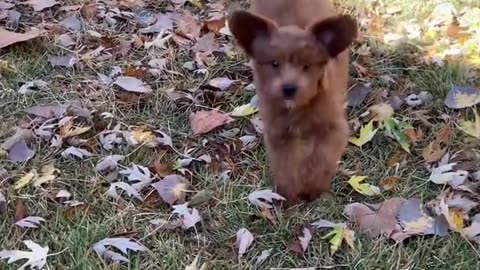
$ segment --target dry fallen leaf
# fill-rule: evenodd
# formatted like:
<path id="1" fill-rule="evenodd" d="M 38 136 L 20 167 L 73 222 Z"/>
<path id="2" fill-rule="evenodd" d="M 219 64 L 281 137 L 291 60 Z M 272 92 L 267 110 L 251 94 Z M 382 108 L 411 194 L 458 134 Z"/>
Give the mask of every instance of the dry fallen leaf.
<path id="1" fill-rule="evenodd" d="M 312 234 L 309 228 L 303 228 L 300 236 L 295 241 L 291 242 L 288 246 L 288 250 L 289 250 L 293 252 L 301 254 L 305 252 L 307 249 L 310 242 L 312 238 Z"/>
<path id="2" fill-rule="evenodd" d="M 48 8 L 61 4 L 55 0 L 29 0 L 21 3 L 23 4 L 27 4 L 32 6 L 35 12 L 36 11 L 41 11 L 47 8 Z"/>
<path id="3" fill-rule="evenodd" d="M 261 190 L 255 191 L 250 194 L 249 194 L 248 198 L 251 203 L 261 208 L 273 208 L 273 200 L 278 200 L 276 201 L 285 200 L 285 198 L 269 189 L 264 189 L 266 190 Z"/>
<path id="4" fill-rule="evenodd" d="M 399 186 L 402 182 L 403 180 L 399 177 L 389 176 L 391 177 L 387 177 L 382 180 L 382 185 L 383 189 L 388 191 L 394 189 Z"/>
<path id="5" fill-rule="evenodd" d="M 254 240 L 254 236 L 252 235 L 250 231 L 245 228 L 241 228 L 236 234 L 236 245 L 238 249 L 238 256 L 240 257 L 244 255 Z"/>
<path id="6" fill-rule="evenodd" d="M 182 218 L 183 228 L 186 230 L 191 229 L 189 228 L 195 227 L 196 224 L 202 220 L 198 210 L 194 208 L 190 208 L 188 207 L 188 203 L 183 203 L 185 204 L 177 205 L 172 205 L 173 209 L 172 214 L 177 214 Z"/>
<path id="7" fill-rule="evenodd" d="M 189 186 L 188 182 L 183 176 L 177 175 L 170 175 L 159 181 L 150 185 L 155 188 L 159 194 L 162 199 L 166 202 L 171 205 L 178 203 L 183 204 L 185 201 L 186 192 Z"/>
<path id="8" fill-rule="evenodd" d="M 351 221 L 358 225 L 360 231 L 366 233 L 370 236 L 377 236 L 382 234 L 389 237 L 398 229 L 397 224 L 397 216 L 405 200 L 401 198 L 391 198 L 380 204 L 369 206 L 365 204 L 357 203 L 353 203 L 345 206 L 345 212 L 349 219 Z"/>
<path id="9" fill-rule="evenodd" d="M 27 261 L 18 269 L 24 269 L 28 267 L 32 269 L 36 268 L 37 269 L 43 269 L 47 261 L 48 252 L 49 250 L 48 246 L 42 247 L 36 243 L 30 240 L 24 240 L 23 243 L 32 251 L 10 250 L 0 250 L 0 260 L 8 259 L 7 263 L 12 263 L 17 261 L 26 259 Z"/>
<path id="10" fill-rule="evenodd" d="M 118 86 L 127 91 L 137 93 L 151 93 L 152 91 L 153 90 L 149 86 L 145 84 L 140 80 L 134 77 L 123 76 L 119 76 L 114 82 L 114 84 Z"/>
<path id="11" fill-rule="evenodd" d="M 210 111 L 199 111 L 190 115 L 190 124 L 194 134 L 196 135 L 203 134 L 207 133 L 220 126 L 230 123 L 234 121 L 234 119 L 227 115 L 216 110 Z"/>
<path id="12" fill-rule="evenodd" d="M 120 253 L 126 254 L 128 253 L 128 250 L 137 251 L 144 251 L 145 247 L 129 239 L 125 238 L 106 238 L 98 242 L 93 245 L 93 250 L 100 256 L 108 260 L 115 262 L 129 262 L 129 260 Z M 122 253 L 111 250 L 109 250 L 110 247 L 114 247 Z"/>
<path id="13" fill-rule="evenodd" d="M 359 147 L 360 147 L 372 140 L 375 135 L 379 129 L 373 129 L 373 120 L 367 124 L 361 127 L 359 137 L 350 137 L 349 142 Z"/>
<path id="14" fill-rule="evenodd" d="M 0 28 L 0 49 L 16 43 L 30 40 L 40 36 L 40 30 L 34 28 L 31 30 L 25 33 L 17 33 L 8 31 L 3 28 Z"/>

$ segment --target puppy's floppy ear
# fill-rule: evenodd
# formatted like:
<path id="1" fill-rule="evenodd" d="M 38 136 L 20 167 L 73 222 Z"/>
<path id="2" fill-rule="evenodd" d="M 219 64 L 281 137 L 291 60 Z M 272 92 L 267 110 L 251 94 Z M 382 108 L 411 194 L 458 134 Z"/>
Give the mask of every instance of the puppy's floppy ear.
<path id="1" fill-rule="evenodd" d="M 343 15 L 325 19 L 310 26 L 309 30 L 320 44 L 325 47 L 331 57 L 335 57 L 344 50 L 352 43 L 355 38 L 357 34 L 357 25 L 355 20 L 349 16 Z"/>
<path id="2" fill-rule="evenodd" d="M 268 39 L 271 34 L 276 28 L 275 23 L 268 19 L 261 16 L 255 15 L 249 12 L 245 11 L 235 11 L 228 19 L 228 25 L 231 32 L 241 47 L 245 50 L 248 55 L 253 56 L 253 46 L 255 41 L 261 39 Z"/>

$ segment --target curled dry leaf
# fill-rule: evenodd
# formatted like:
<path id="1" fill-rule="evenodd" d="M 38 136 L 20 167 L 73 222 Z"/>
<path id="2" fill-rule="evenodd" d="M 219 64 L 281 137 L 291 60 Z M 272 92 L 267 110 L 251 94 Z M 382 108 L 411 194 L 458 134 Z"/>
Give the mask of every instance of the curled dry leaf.
<path id="1" fill-rule="evenodd" d="M 16 222 L 15 221 L 15 225 L 20 227 L 23 228 L 38 228 L 41 224 L 41 222 L 46 222 L 46 220 L 44 218 L 36 216 L 28 216 L 30 217 L 26 217 Z"/>
<path id="2" fill-rule="evenodd" d="M 110 197 L 115 199 L 119 199 L 121 198 L 119 194 L 117 192 L 116 188 L 119 188 L 126 192 L 128 196 L 132 196 L 140 200 L 141 201 L 143 201 L 143 197 L 140 194 L 135 188 L 128 184 L 124 182 L 115 182 L 117 183 L 112 183 L 106 193 L 106 195 Z"/>
<path id="3" fill-rule="evenodd" d="M 86 150 L 72 146 L 68 148 L 61 153 L 62 157 L 66 158 L 77 157 L 81 159 L 89 158 L 90 157 L 94 155 L 90 152 Z"/>
<path id="4" fill-rule="evenodd" d="M 114 262 L 124 262 L 128 264 L 129 260 L 121 254 L 127 255 L 128 250 L 137 251 L 144 251 L 145 247 L 129 239 L 125 238 L 106 238 L 98 242 L 93 245 L 93 249 L 97 254 L 105 259 L 110 260 Z M 114 247 L 122 252 L 120 253 L 116 252 L 108 249 L 111 247 Z"/>
<path id="5" fill-rule="evenodd" d="M 240 257 L 244 255 L 253 242 L 254 241 L 254 237 L 251 233 L 250 231 L 245 228 L 241 228 L 236 234 L 236 246 L 238 249 L 238 256 Z"/>
<path id="6" fill-rule="evenodd" d="M 18 91 L 19 94 L 30 94 L 35 93 L 39 91 L 46 90 L 48 85 L 48 83 L 42 80 L 35 80 L 27 82 L 20 87 Z"/>
<path id="7" fill-rule="evenodd" d="M 186 192 L 189 186 L 189 184 L 186 179 L 182 176 L 178 175 L 168 175 L 162 181 L 157 182 L 150 185 L 155 188 L 159 194 L 162 199 L 169 204 L 173 205 L 177 203 L 183 204 L 185 201 Z"/>
<path id="8" fill-rule="evenodd" d="M 285 198 L 269 189 L 264 189 L 266 190 L 260 190 L 252 192 L 248 197 L 249 201 L 253 204 L 261 208 L 272 208 L 273 200 L 285 200 Z"/>
<path id="9" fill-rule="evenodd" d="M 7 204 L 6 199 L 2 191 L 0 189 L 0 215 L 4 215 L 5 214 L 7 210 L 6 205 Z"/>
<path id="10" fill-rule="evenodd" d="M 234 119 L 227 115 L 216 110 L 210 111 L 199 111 L 190 115 L 190 124 L 194 134 L 198 135 L 207 133 L 220 126 L 230 123 L 234 121 Z"/>
<path id="11" fill-rule="evenodd" d="M 303 254 L 307 249 L 310 242 L 312 238 L 312 234 L 309 228 L 303 228 L 300 236 L 298 236 L 298 239 L 292 242 L 288 245 L 288 250 L 289 250 L 296 253 Z"/>

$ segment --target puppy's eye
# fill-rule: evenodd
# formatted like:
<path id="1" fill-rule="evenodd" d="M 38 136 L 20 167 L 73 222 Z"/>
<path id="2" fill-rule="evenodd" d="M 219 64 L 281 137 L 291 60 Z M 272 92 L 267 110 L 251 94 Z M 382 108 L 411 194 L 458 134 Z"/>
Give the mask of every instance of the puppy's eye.
<path id="1" fill-rule="evenodd" d="M 310 69 L 310 65 L 304 65 L 303 68 L 304 71 L 308 71 Z"/>
<path id="2" fill-rule="evenodd" d="M 273 61 L 272 60 L 271 65 L 273 68 L 278 68 L 280 65 L 281 64 L 277 61 Z"/>

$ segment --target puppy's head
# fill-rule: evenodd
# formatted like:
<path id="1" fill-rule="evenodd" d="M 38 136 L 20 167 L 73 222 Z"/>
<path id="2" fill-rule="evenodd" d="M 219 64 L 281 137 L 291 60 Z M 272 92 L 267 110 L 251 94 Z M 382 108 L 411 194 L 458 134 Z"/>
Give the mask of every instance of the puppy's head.
<path id="1" fill-rule="evenodd" d="M 256 69 L 257 81 L 261 86 L 257 91 L 263 91 L 263 95 L 267 96 L 271 102 L 290 109 L 301 107 L 309 103 L 317 94 L 322 85 L 326 65 L 330 59 L 334 58 L 348 47 L 353 42 L 357 31 L 356 22 L 348 16 L 338 16 L 326 19 L 313 24 L 305 29 L 294 26 L 279 27 L 272 21 L 267 18 L 244 11 L 237 11 L 230 16 L 228 21 L 230 30 L 238 43 L 254 61 Z"/>

